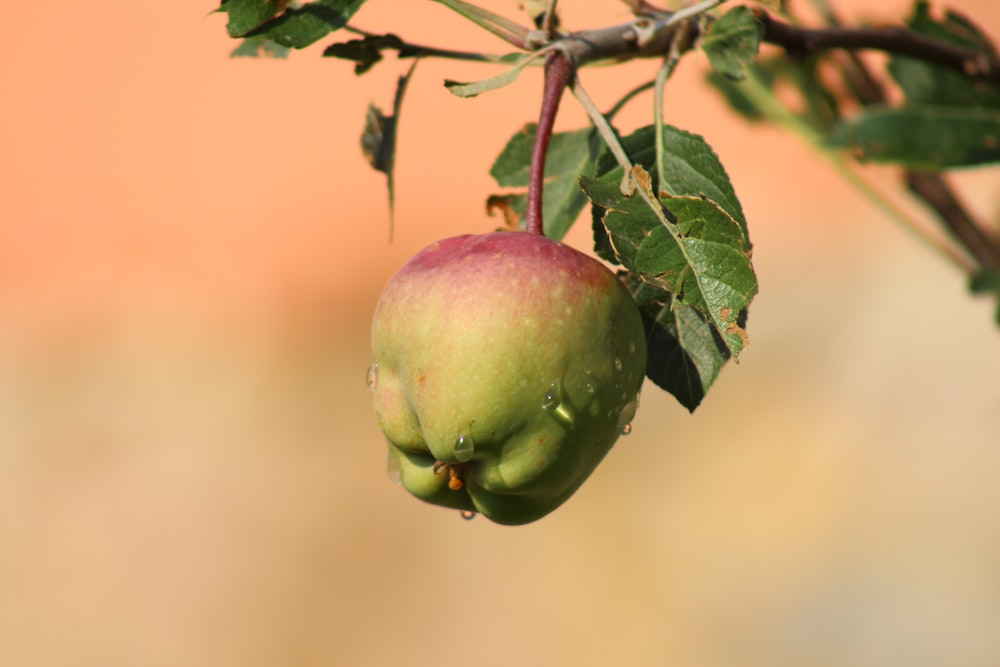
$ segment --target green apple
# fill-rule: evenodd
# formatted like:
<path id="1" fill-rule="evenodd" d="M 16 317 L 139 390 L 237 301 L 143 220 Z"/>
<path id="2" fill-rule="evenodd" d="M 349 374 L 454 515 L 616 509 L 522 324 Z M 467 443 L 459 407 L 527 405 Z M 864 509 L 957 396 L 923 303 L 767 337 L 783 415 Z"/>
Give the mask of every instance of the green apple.
<path id="1" fill-rule="evenodd" d="M 645 334 L 639 310 L 626 288 L 604 264 L 566 245 L 538 235 L 521 232 L 500 232 L 443 239 L 419 252 L 394 275 L 381 296 L 373 318 L 372 345 L 374 358 L 369 374 L 378 424 L 388 440 L 390 472 L 410 493 L 430 503 L 481 514 L 500 524 L 517 525 L 537 520 L 565 502 L 596 468 L 634 416 L 646 364 Z"/>

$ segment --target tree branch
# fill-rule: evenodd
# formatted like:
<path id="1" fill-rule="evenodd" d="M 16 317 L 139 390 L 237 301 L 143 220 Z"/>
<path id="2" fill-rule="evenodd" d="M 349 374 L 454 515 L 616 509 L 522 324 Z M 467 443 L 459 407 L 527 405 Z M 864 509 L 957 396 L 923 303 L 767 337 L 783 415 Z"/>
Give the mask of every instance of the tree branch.
<path id="1" fill-rule="evenodd" d="M 869 28 L 849 28 L 837 26 L 818 28 L 805 28 L 780 21 L 762 9 L 757 8 L 753 11 L 764 27 L 763 41 L 783 47 L 792 57 L 801 57 L 815 51 L 831 49 L 864 50 L 877 50 L 892 54 L 912 57 L 956 71 L 974 79 L 1000 84 L 1000 58 L 995 54 L 989 54 L 961 47 L 899 27 Z"/>
<path id="2" fill-rule="evenodd" d="M 368 40 L 376 40 L 378 49 L 393 49 L 397 51 L 399 58 L 414 58 L 435 57 L 454 60 L 481 62 L 500 64 L 505 63 L 503 55 L 451 50 L 412 43 L 406 41 L 392 33 L 374 33 L 348 24 L 343 30 L 362 36 Z M 334 47 L 352 42 L 330 44 L 324 51 L 324 55 L 334 55 L 331 51 Z"/>
<path id="3" fill-rule="evenodd" d="M 526 221 L 527 230 L 542 233 L 542 190 L 544 186 L 544 162 L 561 93 L 572 81 L 578 68 L 597 61 L 618 61 L 648 57 L 662 57 L 672 45 L 682 53 L 694 46 L 699 27 L 684 14 L 659 11 L 645 0 L 625 0 L 631 9 L 649 12 L 629 22 L 602 28 L 564 33 L 539 33 L 543 43 L 530 43 L 531 48 L 555 47 L 546 60 L 546 79 L 542 110 L 533 148 Z M 995 52 L 986 53 L 962 47 L 899 27 L 869 28 L 851 28 L 836 24 L 820 28 L 806 28 L 786 23 L 760 8 L 753 10 L 764 29 L 763 41 L 782 47 L 792 57 L 801 57 L 818 51 L 841 50 L 845 52 L 837 61 L 856 98 L 865 105 L 886 103 L 886 96 L 882 85 L 857 55 L 858 50 L 875 50 L 918 59 L 950 69 L 970 78 L 1000 85 L 1000 59 Z M 935 211 L 951 234 L 981 266 L 1000 270 L 1000 241 L 988 234 L 959 201 L 944 178 L 937 173 L 908 171 L 904 174 L 907 187 Z M 381 47 L 397 49 L 400 57 L 440 57 L 453 59 L 504 62 L 503 57 L 441 49 L 408 43 L 393 36 Z M 704 0 L 697 9 L 718 4 L 712 0 Z M 353 28 L 358 33 L 367 36 L 372 34 Z"/>

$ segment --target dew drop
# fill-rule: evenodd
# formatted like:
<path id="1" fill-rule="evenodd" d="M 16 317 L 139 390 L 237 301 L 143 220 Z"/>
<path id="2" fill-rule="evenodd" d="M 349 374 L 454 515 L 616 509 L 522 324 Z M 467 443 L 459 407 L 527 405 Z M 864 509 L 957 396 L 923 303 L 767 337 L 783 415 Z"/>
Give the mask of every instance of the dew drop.
<path id="1" fill-rule="evenodd" d="M 623 365 L 621 359 L 616 357 L 613 363 L 615 371 L 619 372 L 623 370 Z"/>
<path id="2" fill-rule="evenodd" d="M 636 347 L 635 343 L 630 341 L 629 344 L 629 354 L 634 354 L 637 348 Z"/>
<path id="3" fill-rule="evenodd" d="M 569 408 L 569 406 L 563 403 L 562 398 L 561 389 L 558 382 L 553 382 L 544 397 L 541 403 L 541 407 L 548 412 L 550 412 L 555 419 L 568 427 L 572 427 L 573 423 L 573 415 Z"/>
<path id="4" fill-rule="evenodd" d="M 392 482 L 402 485 L 402 469 L 398 458 L 391 453 L 388 458 L 387 470 L 388 476 Z"/>
<path id="5" fill-rule="evenodd" d="M 631 423 L 635 416 L 638 408 L 638 397 L 637 397 L 624 405 L 617 417 L 617 426 L 621 429 L 622 433 L 627 435 L 631 430 Z"/>
<path id="6" fill-rule="evenodd" d="M 547 411 L 555 411 L 560 405 L 560 393 L 556 383 L 553 383 L 543 398 L 541 405 L 542 408 Z"/>
<path id="7" fill-rule="evenodd" d="M 464 520 L 469 521 L 473 519 L 477 516 L 476 512 L 468 510 L 461 510 L 460 515 Z"/>
<path id="8" fill-rule="evenodd" d="M 368 386 L 371 391 L 376 391 L 378 380 L 378 362 L 372 362 L 367 371 L 367 380 Z"/>
<path id="9" fill-rule="evenodd" d="M 592 395 L 596 392 L 596 390 L 595 386 L 591 383 L 586 383 L 585 387 L 587 392 Z"/>
<path id="10" fill-rule="evenodd" d="M 461 434 L 456 441 L 453 450 L 454 457 L 460 462 L 467 462 L 473 458 L 475 451 L 475 444 L 471 436 Z"/>

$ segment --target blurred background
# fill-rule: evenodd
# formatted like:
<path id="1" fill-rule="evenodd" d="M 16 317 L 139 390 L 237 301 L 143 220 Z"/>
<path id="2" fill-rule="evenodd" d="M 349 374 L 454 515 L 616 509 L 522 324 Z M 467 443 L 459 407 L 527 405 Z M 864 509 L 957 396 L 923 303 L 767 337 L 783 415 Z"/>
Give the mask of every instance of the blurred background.
<path id="1" fill-rule="evenodd" d="M 390 244 L 384 181 L 362 158 L 358 139 L 369 100 L 388 108 L 403 64 L 391 58 L 360 79 L 346 62 L 321 59 L 319 46 L 283 60 L 229 59 L 232 42 L 213 1 L 11 3 L 0 23 L 0 80 L 3 86 L 0 168 L 0 664 L 7 666 L 533 665 L 840 666 L 1000 665 L 1000 346 L 991 303 L 967 296 L 961 275 L 844 185 L 829 166 L 790 136 L 735 119 L 701 83 L 707 64 L 700 54 L 687 58 L 668 87 L 667 122 L 704 135 L 724 161 L 749 218 L 761 288 L 750 318 L 751 345 L 693 415 L 649 384 L 633 428 L 576 496 L 554 514 L 528 527 L 506 528 L 419 503 L 390 482 L 365 380 L 370 315 L 382 285 L 406 258 L 440 236 L 490 230 L 501 223 L 484 212 L 491 162 L 513 132 L 537 116 L 541 73 L 529 70 L 511 87 L 466 101 L 448 94 L 441 81 L 481 79 L 496 70 L 467 63 L 423 62 L 411 84 L 400 124 L 395 240 Z M 502 51 L 503 46 L 435 3 L 370 0 L 352 23 L 423 43 Z M 582 80 L 604 109 L 656 67 L 653 62 L 585 72 Z M 1000 179 L 988 169 L 955 177 L 968 204 L 985 219 L 999 219 Z M 623 3 L 561 3 L 569 27 L 596 26 L 628 18 Z M 851 19 L 901 19 L 907 2 L 837 2 Z M 991 0 L 955 1 L 997 38 L 1000 8 Z M 571 130 L 587 122 L 574 100 L 566 98 L 558 127 Z M 625 129 L 649 122 L 648 96 L 620 120 Z M 481 3 L 516 18 L 513 0 Z M 589 251 L 587 224 L 567 240 Z M 896 174 L 876 169 L 875 178 L 890 187 Z"/>

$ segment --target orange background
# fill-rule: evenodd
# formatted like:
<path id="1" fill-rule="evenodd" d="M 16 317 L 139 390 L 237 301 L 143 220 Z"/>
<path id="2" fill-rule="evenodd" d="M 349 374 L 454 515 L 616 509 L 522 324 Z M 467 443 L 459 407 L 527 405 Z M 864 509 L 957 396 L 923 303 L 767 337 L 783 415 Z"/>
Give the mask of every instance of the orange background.
<path id="1" fill-rule="evenodd" d="M 750 220 L 761 289 L 750 318 L 751 345 L 693 416 L 649 384 L 631 434 L 568 505 L 535 525 L 507 529 L 421 504 L 390 483 L 366 384 L 368 319 L 382 284 L 409 255 L 441 235 L 490 230 L 500 222 L 484 213 L 491 162 L 511 134 L 537 114 L 541 75 L 530 70 L 509 88 L 465 101 L 449 95 L 440 81 L 480 79 L 496 71 L 484 65 L 421 62 L 410 88 L 400 126 L 395 243 L 389 244 L 384 179 L 366 166 L 357 142 L 369 99 L 387 108 L 403 65 L 392 58 L 358 79 L 347 63 L 320 58 L 318 46 L 285 60 L 234 59 L 214 2 L 112 2 L 7 3 L 0 27 L 0 75 L 4 102 L 0 165 L 0 665 L 136 666 L 395 665 L 983 665 L 1000 663 L 1000 410 L 998 337 L 990 302 L 966 297 L 962 276 L 877 211 L 795 138 L 736 120 L 700 82 L 704 57 L 689 56 L 669 85 L 667 121 L 706 136 L 725 162 Z M 418 42 L 501 51 L 503 46 L 435 3 L 371 0 L 352 22 Z M 583 81 L 603 108 L 655 70 L 653 62 L 584 72 Z M 1000 198 L 995 170 L 955 178 L 976 213 L 996 221 Z M 625 20 L 623 4 L 560 2 L 571 28 Z M 997 36 L 1000 8 L 990 0 L 955 2 Z M 850 17 L 893 18 L 905 14 L 905 2 L 883 2 L 874 16 L 859 1 L 839 4 Z M 565 99 L 560 128 L 587 122 L 572 98 Z M 626 129 L 648 121 L 648 97 L 621 120 Z M 580 224 L 568 241 L 588 250 L 588 229 Z M 517 17 L 513 1 L 498 0 L 484 5 Z M 889 170 L 875 170 L 880 184 L 895 182 Z"/>

